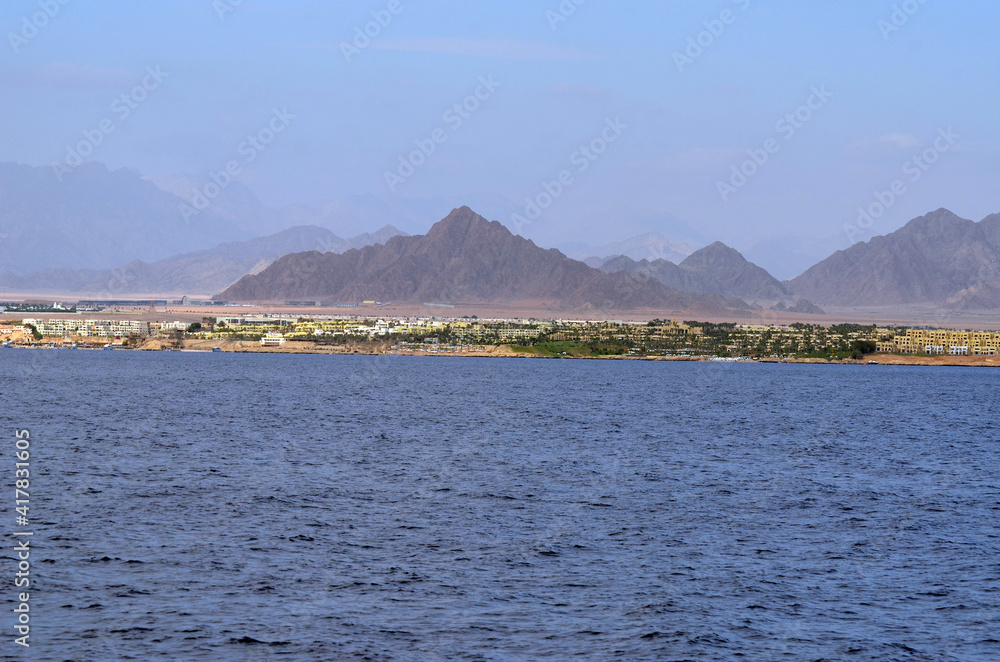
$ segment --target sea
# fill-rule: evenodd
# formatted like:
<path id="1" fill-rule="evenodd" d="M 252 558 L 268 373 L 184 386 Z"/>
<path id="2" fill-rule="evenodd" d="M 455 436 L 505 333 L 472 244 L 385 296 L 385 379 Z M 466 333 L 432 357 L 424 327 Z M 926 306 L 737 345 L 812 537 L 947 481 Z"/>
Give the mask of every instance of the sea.
<path id="1" fill-rule="evenodd" d="M 0 660 L 662 660 L 1000 661 L 1000 370 L 985 368 L 638 361 L 5 349 L 0 351 L 4 552 L 0 585 Z M 24 523 L 15 523 L 15 454 L 20 430 L 30 435 L 30 509 Z M 18 563 L 12 532 L 30 532 L 30 588 L 14 588 Z M 30 646 L 16 643 L 20 592 L 29 592 Z"/>

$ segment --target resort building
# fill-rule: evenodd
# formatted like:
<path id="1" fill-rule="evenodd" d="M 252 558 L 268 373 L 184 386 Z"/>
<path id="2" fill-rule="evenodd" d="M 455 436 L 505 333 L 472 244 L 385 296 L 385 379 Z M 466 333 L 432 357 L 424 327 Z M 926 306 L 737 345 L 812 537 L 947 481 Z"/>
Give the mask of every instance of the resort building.
<path id="1" fill-rule="evenodd" d="M 145 337 L 149 335 L 149 323 L 144 321 L 126 320 L 90 320 L 68 319 L 51 319 L 47 320 L 25 319 L 24 323 L 33 325 L 43 336 L 52 337 L 93 337 L 110 338 Z"/>
<path id="2" fill-rule="evenodd" d="M 1000 333 L 931 329 L 907 329 L 905 334 L 897 334 L 878 343 L 879 351 L 909 354 L 913 353 L 986 356 L 995 356 L 1000 354 Z"/>
<path id="3" fill-rule="evenodd" d="M 260 345 L 267 347 L 282 346 L 286 341 L 282 334 L 274 333 L 269 333 L 260 339 Z"/>

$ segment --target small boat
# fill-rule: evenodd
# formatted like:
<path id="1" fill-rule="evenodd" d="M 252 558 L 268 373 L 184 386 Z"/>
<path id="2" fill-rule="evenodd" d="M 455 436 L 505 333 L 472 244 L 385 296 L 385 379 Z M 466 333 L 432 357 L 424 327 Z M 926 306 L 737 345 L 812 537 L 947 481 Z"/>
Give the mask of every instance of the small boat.
<path id="1" fill-rule="evenodd" d="M 111 343 L 107 343 L 109 344 L 104 345 L 103 350 L 108 351 L 112 350 L 114 349 L 112 344 Z"/>
<path id="2" fill-rule="evenodd" d="M 213 345 L 212 350 L 213 353 L 218 352 L 222 352 L 222 348 L 218 346 L 214 346 Z"/>
<path id="3" fill-rule="evenodd" d="M 879 362 L 874 360 L 870 360 L 866 363 L 869 365 L 879 365 Z"/>

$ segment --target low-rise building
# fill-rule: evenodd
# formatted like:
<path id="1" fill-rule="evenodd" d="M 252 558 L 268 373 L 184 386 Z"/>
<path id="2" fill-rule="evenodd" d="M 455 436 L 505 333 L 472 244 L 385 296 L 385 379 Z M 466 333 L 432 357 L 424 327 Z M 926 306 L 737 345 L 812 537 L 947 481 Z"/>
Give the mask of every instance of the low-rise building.
<path id="1" fill-rule="evenodd" d="M 45 320 L 27 319 L 23 322 L 32 324 L 43 337 L 101 337 L 108 338 L 113 337 L 122 338 L 134 336 L 145 337 L 149 335 L 149 323 L 144 321 L 124 320 L 90 320 L 68 319 L 51 319 Z"/>
<path id="2" fill-rule="evenodd" d="M 281 346 L 287 341 L 282 334 L 276 333 L 268 333 L 260 339 L 260 344 L 266 347 Z"/>

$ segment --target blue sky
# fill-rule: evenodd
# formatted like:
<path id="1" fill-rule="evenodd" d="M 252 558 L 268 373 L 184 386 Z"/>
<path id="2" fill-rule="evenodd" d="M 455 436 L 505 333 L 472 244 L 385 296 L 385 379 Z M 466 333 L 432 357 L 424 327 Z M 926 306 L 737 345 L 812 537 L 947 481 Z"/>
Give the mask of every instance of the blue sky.
<path id="1" fill-rule="evenodd" d="M 999 210 L 996 182 L 1000 126 L 996 120 L 1000 52 L 995 41 L 1000 5 L 984 2 L 850 0 L 837 3 L 742 0 L 476 2 L 199 0 L 111 2 L 68 0 L 8 0 L 0 6 L 0 111 L 0 160 L 51 166 L 106 118 L 115 126 L 87 158 L 151 175 L 168 173 L 207 174 L 239 160 L 239 178 L 269 205 L 305 204 L 316 207 L 354 196 L 382 197 L 395 205 L 446 210 L 462 201 L 545 245 L 607 242 L 648 230 L 673 231 L 681 221 L 706 240 L 720 239 L 756 256 L 769 241 L 784 237 L 829 253 L 853 240 L 894 230 L 913 217 L 943 206 L 974 221 Z M 275 109 L 295 116 L 249 163 L 239 146 L 266 128 Z M 162 74 L 123 119 L 114 101 L 142 83 L 150 67 Z M 859 207 L 869 209 L 899 180 L 905 187 L 867 227 L 858 227 Z M 915 180 L 904 169 L 922 155 L 933 157 Z M 376 18 L 386 25 L 367 25 L 374 37 L 354 43 L 356 33 Z M 547 204 L 528 220 L 528 199 Z M 592 143 L 601 153 L 582 157 L 577 150 Z M 779 121 L 799 111 L 795 126 Z M 400 157 L 420 165 L 400 170 Z M 374 228 L 342 227 L 342 235 Z M 733 167 L 751 175 L 733 180 Z M 949 144 L 934 140 L 950 129 Z M 412 156 L 422 143 L 430 155 Z"/>

